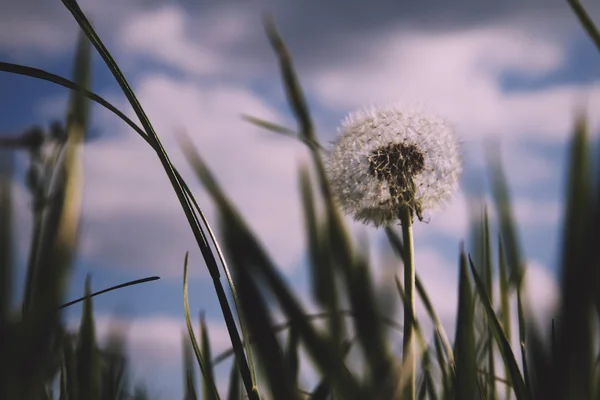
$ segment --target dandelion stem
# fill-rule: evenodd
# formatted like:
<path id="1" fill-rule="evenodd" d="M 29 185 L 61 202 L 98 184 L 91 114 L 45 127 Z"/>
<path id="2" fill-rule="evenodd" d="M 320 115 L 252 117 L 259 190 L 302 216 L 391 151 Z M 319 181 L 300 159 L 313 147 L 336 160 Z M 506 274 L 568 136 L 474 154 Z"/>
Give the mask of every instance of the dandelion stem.
<path id="1" fill-rule="evenodd" d="M 404 313 L 403 355 L 403 372 L 409 374 L 408 384 L 406 390 L 406 399 L 415 400 L 416 388 L 416 360 L 414 350 L 413 329 L 415 317 L 415 273 L 412 228 L 413 213 L 410 207 L 402 207 L 399 212 L 399 217 L 402 227 L 404 246 L 404 286 L 405 290 Z"/>

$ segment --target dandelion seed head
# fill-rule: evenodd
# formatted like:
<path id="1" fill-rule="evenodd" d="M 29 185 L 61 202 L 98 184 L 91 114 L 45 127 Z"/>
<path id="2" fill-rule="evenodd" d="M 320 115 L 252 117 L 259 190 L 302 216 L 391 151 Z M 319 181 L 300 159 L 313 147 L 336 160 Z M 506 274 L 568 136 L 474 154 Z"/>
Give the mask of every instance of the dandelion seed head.
<path id="1" fill-rule="evenodd" d="M 345 213 L 352 215 L 355 219 L 378 226 L 390 224 L 398 220 L 399 210 L 403 207 L 408 207 L 422 220 L 423 211 L 431 211 L 446 202 L 457 189 L 462 167 L 462 160 L 459 143 L 450 124 L 440 116 L 419 108 L 403 108 L 393 105 L 379 108 L 372 107 L 354 112 L 346 117 L 338 130 L 339 135 L 326 163 L 326 171 L 334 194 Z"/>

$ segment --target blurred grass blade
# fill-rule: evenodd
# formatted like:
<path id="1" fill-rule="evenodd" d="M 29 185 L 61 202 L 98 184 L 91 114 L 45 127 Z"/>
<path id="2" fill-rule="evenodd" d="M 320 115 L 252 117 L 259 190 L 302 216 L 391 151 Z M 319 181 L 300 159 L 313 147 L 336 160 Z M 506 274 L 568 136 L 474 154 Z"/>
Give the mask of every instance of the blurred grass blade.
<path id="1" fill-rule="evenodd" d="M 118 400 L 127 400 L 129 393 L 129 375 L 125 341 L 125 330 L 129 327 L 124 328 L 118 323 L 112 322 L 110 327 L 106 346 L 101 350 L 100 359 L 102 375 L 101 380 L 101 400 L 107 400 L 111 399 Z"/>
<path id="2" fill-rule="evenodd" d="M 55 200 L 50 203 L 47 218 L 43 221 L 40 248 L 36 250 L 36 262 L 32 266 L 34 271 L 28 271 L 27 287 L 24 295 L 25 309 L 30 305 L 39 307 L 41 312 L 53 302 L 60 301 L 66 286 L 66 282 L 77 245 L 81 210 L 83 177 L 82 172 L 82 145 L 88 125 L 89 104 L 86 98 L 74 91 L 69 102 L 66 127 L 67 140 L 63 156 L 57 167 L 57 175 L 52 196 Z M 91 78 L 90 44 L 84 35 L 80 35 L 74 70 L 74 80 L 80 87 L 87 87 Z"/>
<path id="3" fill-rule="evenodd" d="M 566 194 L 565 222 L 562 235 L 563 239 L 561 277 L 561 287 L 562 299 L 557 336 L 557 352 L 555 358 L 552 390 L 560 398 L 592 398 L 594 364 L 594 343 L 597 339 L 597 330 L 596 323 L 592 318 L 592 307 L 597 295 L 600 274 L 598 270 L 598 228 L 593 225 L 597 223 L 598 216 L 593 191 L 591 161 L 586 118 L 581 112 L 576 118 L 570 154 L 570 161 Z M 560 381 L 555 380 L 560 376 Z"/>
<path id="4" fill-rule="evenodd" d="M 192 348 L 188 334 L 184 333 L 182 343 L 183 351 L 184 373 L 184 400 L 197 400 L 196 379 L 194 366 L 192 358 L 193 358 Z"/>
<path id="5" fill-rule="evenodd" d="M 206 365 L 206 361 L 202 354 L 194 333 L 189 310 L 188 289 L 188 253 L 186 252 L 184 264 L 183 285 L 184 309 L 189 338 L 202 374 L 206 382 L 211 383 L 207 379 L 209 366 Z M 218 392 L 216 386 L 213 385 L 211 389 L 213 394 L 212 398 L 217 399 L 219 398 Z"/>
<path id="6" fill-rule="evenodd" d="M 519 288 L 523 277 L 523 267 L 520 246 L 517 229 L 515 224 L 510 201 L 509 191 L 505 176 L 502 168 L 499 151 L 495 148 L 489 145 L 487 149 L 489 174 L 492 185 L 492 192 L 498 218 L 509 270 L 509 282 Z"/>
<path id="7" fill-rule="evenodd" d="M 299 399 L 299 393 L 297 388 L 293 383 L 290 365 L 286 363 L 285 356 L 271 327 L 272 319 L 263 295 L 259 289 L 254 276 L 248 269 L 249 265 L 257 261 L 250 253 L 241 251 L 242 247 L 238 247 L 236 252 L 232 255 L 231 259 L 239 278 L 237 285 L 243 311 L 255 346 L 260 360 L 258 364 L 262 369 L 271 392 L 271 399 Z M 225 244 L 230 249 L 228 240 L 226 239 Z"/>
<path id="8" fill-rule="evenodd" d="M 596 46 L 596 47 L 600 52 L 600 32 L 594 23 L 592 19 L 588 14 L 585 9 L 581 4 L 579 0 L 568 0 L 568 2 L 574 12 L 578 18 L 582 26 L 586 31 L 588 35 L 592 40 Z"/>
<path id="9" fill-rule="evenodd" d="M 63 365 L 64 363 L 63 373 L 64 387 L 66 399 L 70 400 L 73 399 L 79 399 L 79 386 L 76 354 L 75 352 L 73 335 L 68 334 L 63 341 Z"/>
<path id="10" fill-rule="evenodd" d="M 208 400 L 217 400 L 221 397 L 214 395 L 216 388 L 216 382 L 214 373 L 211 362 L 206 364 L 206 372 L 203 376 L 203 399 Z M 203 360 L 211 360 L 210 341 L 206 324 L 203 314 L 200 317 L 200 344 L 202 351 Z"/>
<path id="11" fill-rule="evenodd" d="M 357 339 L 360 344 L 368 364 L 367 372 L 370 388 L 370 393 L 377 393 L 376 398 L 390 398 L 397 389 L 393 377 L 395 370 L 390 357 L 387 339 L 380 318 L 373 286 L 369 274 L 369 267 L 366 254 L 355 257 L 355 262 L 346 278 L 346 285 L 352 310 L 356 314 L 353 320 Z"/>
<path id="12" fill-rule="evenodd" d="M 461 244 L 459 267 L 459 298 L 454 351 L 456 366 L 456 384 L 455 388 L 457 398 L 463 400 L 470 400 L 478 399 L 477 378 L 477 366 L 475 356 L 475 342 L 473 310 L 473 295 L 470 282 L 466 257 L 464 250 Z"/>
<path id="13" fill-rule="evenodd" d="M 305 221 L 305 229 L 310 261 L 309 266 L 310 270 L 312 295 L 317 304 L 332 313 L 329 323 L 330 332 L 334 343 L 342 343 L 345 327 L 342 317 L 337 315 L 336 311 L 340 308 L 338 284 L 337 284 L 328 240 L 327 224 L 317 217 L 316 203 L 314 199 L 308 167 L 303 164 L 300 168 L 300 176 L 302 199 Z"/>
<path id="14" fill-rule="evenodd" d="M 303 136 L 299 136 L 298 133 L 288 128 L 262 119 L 247 115 L 242 115 L 242 118 L 246 121 L 252 124 L 270 131 L 295 139 L 299 140 L 309 147 L 323 151 L 324 149 L 318 141 L 312 141 Z"/>
<path id="15" fill-rule="evenodd" d="M 505 365 L 508 367 L 514 392 L 517 400 L 529 399 L 529 396 L 509 341 L 505 334 L 489 300 L 489 298 L 485 290 L 485 285 L 479 276 L 473 263 L 469 260 L 472 274 L 475 282 L 475 286 L 479 294 L 479 298 L 484 306 L 488 317 L 501 354 Z"/>
<path id="16" fill-rule="evenodd" d="M 326 254 L 322 248 L 322 240 L 321 233 L 318 228 L 318 221 L 314 199 L 308 169 L 304 164 L 300 168 L 300 180 L 305 224 L 306 238 L 308 245 L 310 274 L 312 281 L 311 287 L 313 292 L 313 297 L 320 306 L 325 307 L 330 305 L 335 294 L 331 289 L 334 289 L 334 279 L 333 272 Z"/>
<path id="17" fill-rule="evenodd" d="M 504 251 L 501 237 L 499 234 L 498 239 L 499 281 L 500 297 L 500 315 L 503 329 L 507 337 L 511 338 L 510 297 L 510 289 L 507 270 L 504 255 Z M 510 375 L 508 365 L 504 362 L 504 367 L 506 379 L 510 382 Z M 510 390 L 507 386 L 505 394 L 505 397 L 508 398 Z"/>
<path id="18" fill-rule="evenodd" d="M 300 386 L 298 386 L 299 369 L 300 365 L 299 356 L 299 348 L 300 342 L 298 333 L 296 329 L 291 325 L 288 335 L 287 345 L 285 355 L 286 364 L 289 369 L 289 375 L 291 380 L 292 386 L 296 388 Z"/>
<path id="19" fill-rule="evenodd" d="M 492 254 L 491 235 L 487 207 L 484 207 L 483 214 L 483 234 L 484 266 L 486 289 L 489 295 L 490 303 L 494 305 L 493 274 Z M 487 317 L 485 319 L 487 328 L 486 331 L 486 350 L 488 358 L 487 368 L 489 375 L 486 380 L 488 382 L 486 395 L 489 400 L 497 400 L 497 395 L 495 378 L 495 355 L 493 334 L 491 330 L 490 323 Z"/>
<path id="20" fill-rule="evenodd" d="M 313 126 L 305 99 L 292 64 L 291 57 L 279 33 L 276 28 L 272 17 L 267 15 L 264 19 L 264 26 L 271 45 L 278 57 L 285 90 L 298 124 L 299 132 L 304 138 L 310 142 L 315 142 L 316 138 Z"/>
<path id="21" fill-rule="evenodd" d="M 7 328 L 12 299 L 12 264 L 13 260 L 12 241 L 12 214 L 13 210 L 12 203 L 12 182 L 13 154 L 11 150 L 0 150 L 0 342 L 6 343 Z"/>
<path id="22" fill-rule="evenodd" d="M 252 124 L 270 131 L 281 134 L 285 136 L 292 137 L 297 137 L 297 133 L 291 129 L 259 118 L 244 114 L 243 113 L 242 119 Z"/>
<path id="23" fill-rule="evenodd" d="M 340 362 L 339 358 L 331 357 L 332 353 L 330 342 L 322 337 L 305 319 L 302 309 L 280 276 L 275 267 L 241 217 L 217 184 L 214 178 L 199 155 L 192 146 L 181 147 L 188 161 L 194 169 L 198 177 L 218 208 L 225 242 L 230 250 L 231 256 L 243 258 L 237 264 L 233 271 L 237 274 L 241 271 L 240 265 L 246 265 L 252 276 L 264 280 L 277 299 L 283 311 L 289 319 L 297 328 L 300 336 L 309 354 L 316 362 L 319 369 L 329 376 L 349 399 L 353 399 L 360 395 L 359 387 L 345 366 Z M 239 249 L 244 249 L 242 255 Z"/>
<path id="24" fill-rule="evenodd" d="M 229 379 L 228 400 L 243 400 L 244 398 L 242 394 L 242 390 L 241 383 L 239 377 L 239 372 L 237 367 L 235 364 L 235 358 L 232 363 Z"/>
<path id="25" fill-rule="evenodd" d="M 98 349 L 96 344 L 92 300 L 89 296 L 90 292 L 90 279 L 88 275 L 86 279 L 85 288 L 86 298 L 84 301 L 81 323 L 78 336 L 76 353 L 75 355 L 77 362 L 77 377 L 79 396 L 83 399 L 96 400 L 100 399 L 100 370 Z"/>
<path id="26" fill-rule="evenodd" d="M 41 395 L 47 374 L 57 372 L 52 370 L 54 366 L 59 367 L 57 360 L 58 345 L 62 332 L 61 322 L 58 308 L 63 299 L 72 270 L 72 262 L 76 252 L 82 199 L 82 162 L 80 153 L 87 126 L 88 104 L 82 96 L 72 93 L 67 111 L 66 140 L 62 156 L 53 161 L 51 173 L 54 179 L 48 183 L 48 192 L 44 194 L 44 199 L 51 199 L 45 208 L 41 224 L 34 228 L 40 230 L 38 246 L 31 251 L 35 256 L 26 273 L 26 284 L 23 296 L 23 323 L 19 328 L 28 334 L 10 350 L 20 353 L 13 366 L 14 370 L 20 372 L 17 378 L 23 382 L 18 384 L 23 398 L 32 398 Z M 90 51 L 89 42 L 81 35 L 75 61 L 74 70 L 75 82 L 85 88 L 90 78 Z"/>

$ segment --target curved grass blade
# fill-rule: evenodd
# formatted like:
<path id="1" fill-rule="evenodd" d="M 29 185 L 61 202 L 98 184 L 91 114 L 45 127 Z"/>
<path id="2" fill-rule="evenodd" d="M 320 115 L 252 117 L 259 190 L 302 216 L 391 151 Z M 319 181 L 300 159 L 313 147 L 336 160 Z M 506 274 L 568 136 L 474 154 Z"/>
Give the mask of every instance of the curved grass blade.
<path id="1" fill-rule="evenodd" d="M 145 130 L 149 141 L 154 149 L 172 185 L 186 216 L 213 280 L 219 303 L 222 310 L 230 338 L 236 351 L 236 355 L 239 359 L 239 366 L 243 381 L 249 396 L 253 399 L 255 395 L 251 394 L 255 385 L 251 371 L 252 367 L 248 365 L 249 360 L 245 358 L 236 324 L 223 287 L 220 281 L 220 275 L 216 261 L 205 235 L 194 212 L 191 200 L 193 196 L 185 189 L 180 176 L 174 168 L 159 138 L 130 86 L 118 66 L 97 34 L 75 0 L 62 0 L 63 4 L 71 13 L 79 25 L 101 56 L 125 95 Z"/>
<path id="2" fill-rule="evenodd" d="M 89 297 L 93 297 L 115 290 L 122 288 L 139 284 L 152 281 L 158 280 L 161 278 L 157 276 L 153 276 L 132 281 L 121 284 L 90 294 Z M 59 309 L 63 309 L 82 301 L 83 301 L 88 297 L 86 296 L 79 298 L 64 304 L 59 307 Z"/>
<path id="3" fill-rule="evenodd" d="M 469 260 L 472 274 L 475 282 L 475 286 L 479 294 L 480 300 L 484 306 L 489 319 L 501 354 L 505 364 L 508 368 L 510 377 L 517 400 L 529 399 L 529 395 L 521 374 L 509 341 L 505 334 L 499 321 L 495 313 L 485 290 L 485 285 L 479 276 L 471 260 Z"/>
<path id="4" fill-rule="evenodd" d="M 186 252 L 184 264 L 183 283 L 184 311 L 190 341 L 202 374 L 205 380 L 209 373 L 207 365 L 196 340 L 195 334 L 193 330 L 189 309 L 188 290 L 188 253 Z M 219 395 L 216 386 L 209 389 L 212 390 L 213 398 L 218 399 Z"/>
<path id="5" fill-rule="evenodd" d="M 121 111 L 105 99 L 93 92 L 68 79 L 41 69 L 17 64 L 0 61 L 0 71 L 30 77 L 37 79 L 48 81 L 72 90 L 104 107 L 111 112 L 116 115 L 139 134 L 146 138 L 146 133 Z"/>

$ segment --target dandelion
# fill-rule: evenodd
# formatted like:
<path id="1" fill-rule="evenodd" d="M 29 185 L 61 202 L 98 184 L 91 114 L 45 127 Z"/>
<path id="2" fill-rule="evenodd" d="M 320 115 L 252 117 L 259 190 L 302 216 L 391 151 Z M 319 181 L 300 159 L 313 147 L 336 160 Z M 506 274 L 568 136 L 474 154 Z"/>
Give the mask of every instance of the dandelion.
<path id="1" fill-rule="evenodd" d="M 404 311 L 403 362 L 409 377 L 404 398 L 415 399 L 416 392 L 414 344 L 413 336 L 415 316 L 415 272 L 412 228 L 414 214 L 423 221 L 423 212 L 433 209 L 448 200 L 457 187 L 462 165 L 459 142 L 449 124 L 441 117 L 415 109 L 402 109 L 398 107 L 390 106 L 383 108 L 373 108 L 356 112 L 346 118 L 339 129 L 340 135 L 327 161 L 326 171 L 334 194 L 344 211 L 356 219 L 375 226 L 389 225 L 395 221 L 400 221 L 403 233 L 404 288 L 405 292 Z"/>
<path id="2" fill-rule="evenodd" d="M 462 165 L 459 143 L 450 125 L 442 117 L 416 109 L 402 109 L 398 107 L 389 106 L 381 109 L 373 108 L 359 111 L 349 115 L 341 124 L 339 137 L 328 160 L 327 170 L 333 192 L 343 211 L 356 219 L 375 226 L 388 225 L 398 220 L 400 208 L 406 207 L 422 221 L 423 211 L 432 210 L 448 200 L 457 187 Z"/>

